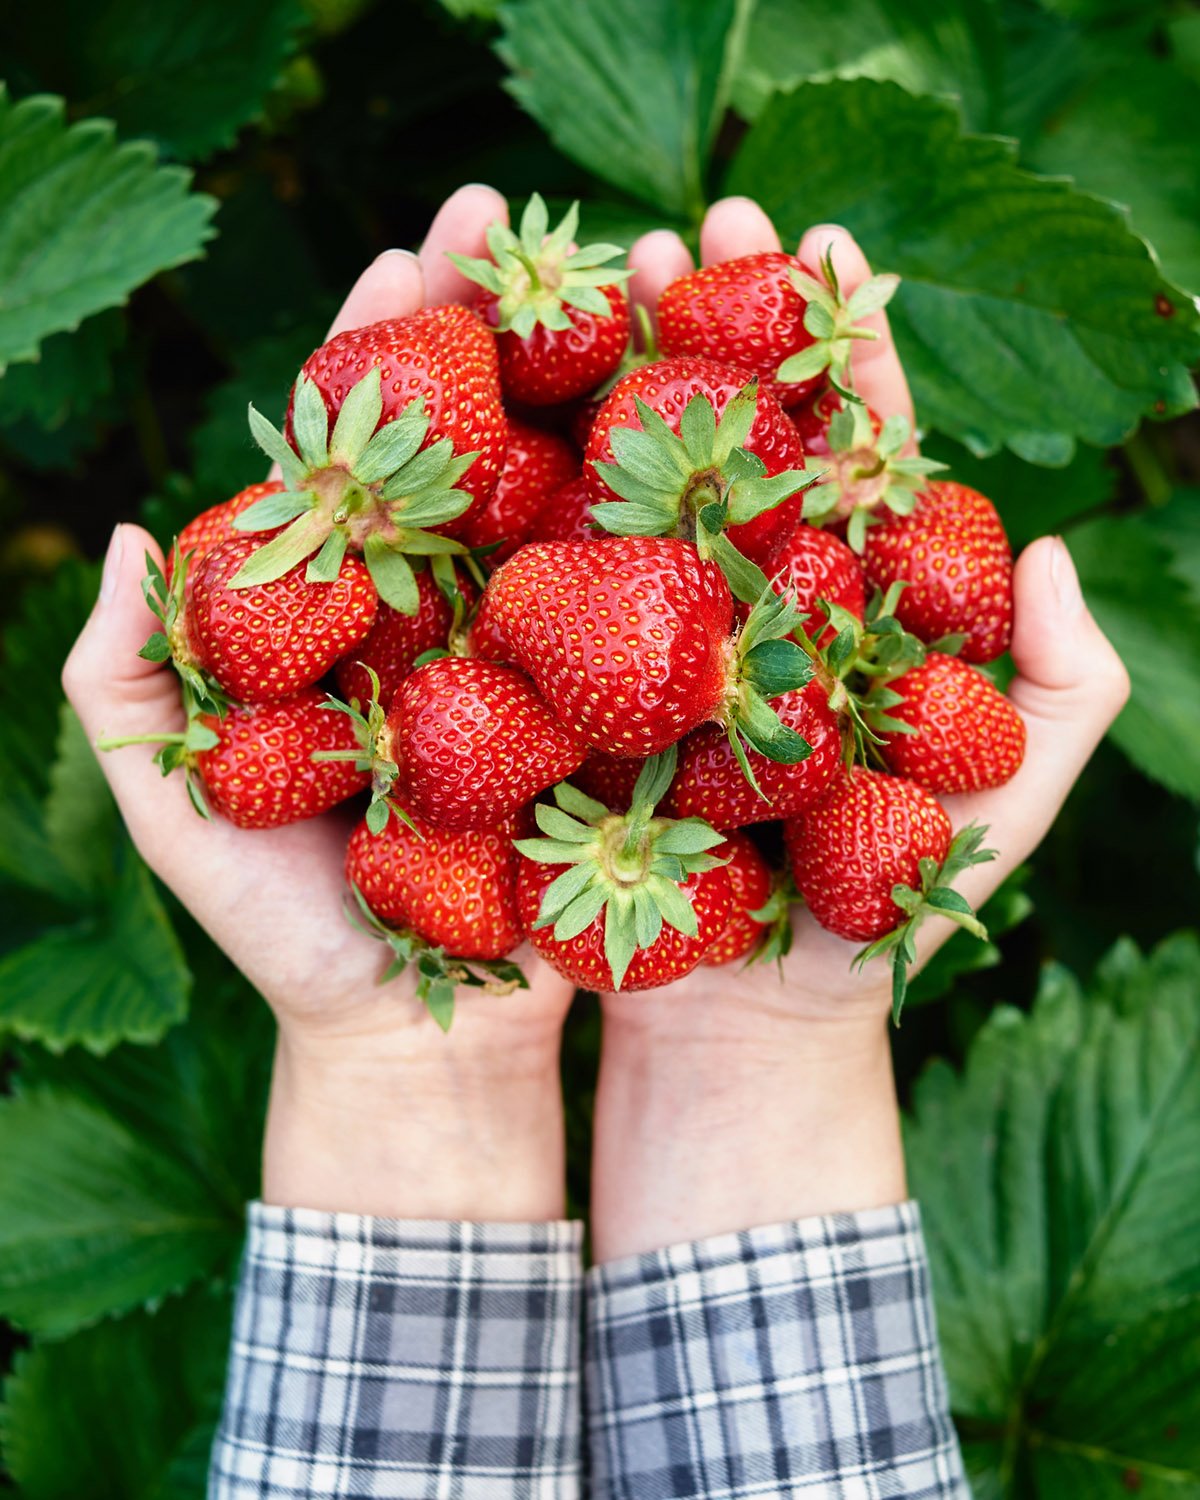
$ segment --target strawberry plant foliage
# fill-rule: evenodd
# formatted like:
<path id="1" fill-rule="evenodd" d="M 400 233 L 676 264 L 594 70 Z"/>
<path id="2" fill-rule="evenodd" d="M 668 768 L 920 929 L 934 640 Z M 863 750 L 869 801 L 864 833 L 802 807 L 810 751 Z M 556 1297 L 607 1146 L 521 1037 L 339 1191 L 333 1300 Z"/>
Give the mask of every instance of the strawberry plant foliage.
<path id="1" fill-rule="evenodd" d="M 1113 948 L 1086 989 L 1063 968 L 1047 968 L 1032 1015 L 1000 1008 L 976 1038 L 963 1076 L 935 1063 L 919 1084 L 906 1137 L 913 1193 L 923 1202 L 942 1345 L 954 1408 L 974 1468 L 989 1475 L 987 1494 L 1031 1500 L 1082 1494 L 1184 1494 L 1200 1487 L 1200 1271 L 1195 1252 L 1200 1230 L 1200 948 L 1193 934 L 1169 939 L 1145 958 L 1126 940 Z"/>
<path id="2" fill-rule="evenodd" d="M 158 166 L 153 149 L 142 141 L 117 145 L 111 123 L 91 118 L 66 128 L 62 99 L 38 95 L 14 104 L 0 85 L 0 372 L 11 362 L 36 359 L 41 341 L 60 330 L 73 329 L 88 315 L 124 303 L 135 288 L 160 271 L 195 258 L 210 235 L 214 200 L 190 191 L 190 174 L 181 168 Z"/>
<path id="3" fill-rule="evenodd" d="M 200 158 L 232 144 L 239 128 L 261 114 L 265 100 L 278 79 L 308 11 L 299 0 L 261 0 L 253 6 L 230 5 L 224 0 L 195 0 L 146 6 L 138 0 L 109 0 L 98 6 L 87 0 L 66 0 L 57 7 L 60 25 L 49 28 L 36 7 L 13 7 L 0 30 L 4 52 L 18 52 L 38 88 L 89 101 L 89 112 L 111 117 L 123 135 L 149 137 L 178 159 Z M 62 46 L 63 28 L 70 30 L 71 45 Z"/>
<path id="4" fill-rule="evenodd" d="M 503 37 L 498 50 L 511 71 L 506 86 L 563 151 L 603 179 L 670 216 L 698 223 L 705 207 L 707 160 L 724 110 L 729 82 L 751 8 L 748 0 L 672 0 L 648 5 L 636 0 L 611 0 L 602 7 L 589 4 L 562 5 L 558 0 L 518 0 L 501 11 Z"/>
<path id="5" fill-rule="evenodd" d="M 119 1320 L 110 1320 L 65 1340 L 42 1344 L 20 1355 L 4 1387 L 0 1419 L 0 1451 L 25 1500 L 52 1500 L 65 1495 L 109 1495 L 135 1500 L 202 1495 L 229 1338 L 231 1310 L 228 1294 L 203 1287 L 167 1302 L 155 1312 L 139 1311 Z"/>
<path id="6" fill-rule="evenodd" d="M 902 275 L 889 315 L 922 421 L 986 454 L 1006 445 L 1038 462 L 1066 462 L 1076 437 L 1106 445 L 1124 440 L 1144 413 L 1172 414 L 1192 408 L 1196 398 L 1186 366 L 1200 359 L 1197 315 L 1190 302 L 1166 282 L 1120 210 L 1061 181 L 1035 177 L 1016 169 L 1012 144 L 994 138 L 963 136 L 955 106 L 939 99 L 914 97 L 893 84 L 859 80 L 804 85 L 770 103 L 738 153 L 726 188 L 758 198 L 787 240 L 815 222 L 842 222 L 856 235 L 874 264 Z M 827 153 L 803 149 L 816 137 L 837 142 Z"/>

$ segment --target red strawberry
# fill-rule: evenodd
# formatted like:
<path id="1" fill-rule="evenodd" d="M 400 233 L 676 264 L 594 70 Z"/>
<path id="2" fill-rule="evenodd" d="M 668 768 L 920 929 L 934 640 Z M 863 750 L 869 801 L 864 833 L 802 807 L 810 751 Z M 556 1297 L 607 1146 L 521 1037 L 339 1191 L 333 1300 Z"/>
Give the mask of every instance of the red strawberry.
<path id="1" fill-rule="evenodd" d="M 231 696 L 250 703 L 288 697 L 315 682 L 367 635 L 374 621 L 378 602 L 372 582 L 361 560 L 346 555 L 334 580 L 326 583 L 307 583 L 303 564 L 298 564 L 274 581 L 245 589 L 233 589 L 230 582 L 258 546 L 252 537 L 241 537 L 218 544 L 203 558 L 191 579 L 192 593 L 186 612 L 187 644 L 199 664 Z"/>
<path id="2" fill-rule="evenodd" d="M 201 722 L 216 735 L 217 745 L 198 752 L 194 758 L 212 808 L 240 828 L 273 828 L 314 817 L 368 787 L 368 777 L 347 760 L 313 762 L 313 751 L 354 751 L 355 736 L 344 716 L 326 710 L 324 694 L 309 688 L 288 699 L 243 708 L 234 706 L 221 718 L 206 716 Z"/>
<path id="3" fill-rule="evenodd" d="M 449 256 L 464 274 L 483 288 L 477 304 L 481 316 L 496 331 L 501 383 L 506 396 L 534 407 L 560 403 L 589 392 L 620 364 L 630 333 L 629 304 L 621 285 L 630 272 L 604 263 L 623 253 L 616 245 L 591 245 L 577 251 L 572 244 L 579 220 L 576 203 L 551 234 L 542 197 L 532 194 L 517 235 L 498 221 L 487 232 L 491 260 L 454 255 Z"/>
<path id="4" fill-rule="evenodd" d="M 825 928 L 843 938 L 869 942 L 883 936 L 905 920 L 905 913 L 892 899 L 892 888 L 900 884 L 920 890 L 919 859 L 929 858 L 941 864 L 949 850 L 952 832 L 948 816 L 930 793 L 901 778 L 859 768 L 838 776 L 824 799 L 804 815 L 785 823 L 785 838 L 794 880 L 816 920 Z"/>
<path id="5" fill-rule="evenodd" d="M 534 817 L 547 838 L 519 840 L 518 903 L 533 946 L 563 975 L 582 987 L 603 991 L 646 989 L 668 983 L 694 969 L 728 924 L 732 911 L 731 885 L 724 868 L 710 852 L 722 837 L 698 820 L 673 821 L 653 814 L 675 771 L 674 749 L 646 762 L 635 786 L 630 813 L 618 816 L 565 782 L 554 788 L 556 807 L 537 805 Z"/>
<path id="6" fill-rule="evenodd" d="M 803 743 L 782 728 L 760 694 L 759 662 L 771 655 L 773 696 L 807 682 L 812 670 L 798 645 L 787 648 L 780 638 L 791 631 L 796 615 L 776 600 L 756 614 L 738 640 L 731 639 L 732 597 L 720 569 L 701 560 L 692 544 L 672 539 L 613 537 L 589 543 L 528 543 L 492 575 L 479 616 L 510 645 L 517 664 L 527 672 L 562 723 L 571 725 L 592 748 L 634 757 L 656 754 L 708 719 L 734 726 L 765 754 L 803 755 Z M 785 684 L 774 673 L 786 658 L 789 675 Z M 769 638 L 769 649 L 755 657 L 754 649 Z"/>
<path id="7" fill-rule="evenodd" d="M 404 318 L 386 320 L 336 335 L 305 360 L 296 384 L 308 378 L 320 391 L 331 422 L 337 417 L 348 394 L 371 369 L 379 369 L 382 398 L 381 414 L 367 436 L 397 419 L 418 398 L 423 397 L 430 426 L 420 446 L 423 450 L 448 437 L 456 455 L 479 454 L 461 477 L 460 486 L 474 498 L 474 509 L 482 509 L 500 478 L 506 449 L 507 426 L 500 399 L 497 355 L 494 338 L 473 313 L 457 304 L 428 308 Z M 295 410 L 297 390 L 292 388 L 284 433 L 295 444 Z M 454 536 L 463 532 L 466 516 L 443 522 L 439 528 Z"/>
<path id="8" fill-rule="evenodd" d="M 672 358 L 635 369 L 618 381 L 598 412 L 585 452 L 584 475 L 594 502 L 612 502 L 594 517 L 607 529 L 619 533 L 636 524 L 639 534 L 649 533 L 640 513 L 648 508 L 658 520 L 653 534 L 696 537 L 698 513 L 712 502 L 726 498 L 735 479 L 747 518 L 739 523 L 731 511 L 728 538 L 744 556 L 767 568 L 800 519 L 805 484 L 804 453 L 795 427 L 777 401 L 764 389 L 756 389 L 746 371 L 706 359 Z M 711 408 L 705 436 L 686 447 L 679 439 L 684 410 L 696 398 Z M 647 424 L 638 408 L 639 401 L 665 424 Z M 621 502 L 637 500 L 637 509 L 622 515 Z M 760 461 L 757 470 L 736 454 L 749 454 Z M 623 431 L 639 434 L 632 448 Z M 713 433 L 713 415 L 720 424 Z"/>
<path id="9" fill-rule="evenodd" d="M 545 498 L 535 517 L 527 537 L 528 541 L 585 541 L 594 540 L 607 534 L 592 521 L 591 512 L 593 502 L 584 476 L 578 475 Z"/>
<path id="10" fill-rule="evenodd" d="M 634 787 L 645 763 L 645 759 L 612 755 L 593 750 L 570 778 L 572 783 L 587 795 L 617 812 L 627 812 L 631 804 Z"/>
<path id="11" fill-rule="evenodd" d="M 725 869 L 730 881 L 733 910 L 729 923 L 704 956 L 702 963 L 707 966 L 720 966 L 749 956 L 761 942 L 769 924 L 755 918 L 751 913 L 762 909 L 771 898 L 773 881 L 770 868 L 752 840 L 745 834 L 732 831 L 714 851 L 716 857 L 728 859 Z"/>
<path id="12" fill-rule="evenodd" d="M 371 697 L 373 688 L 367 667 L 375 672 L 379 682 L 379 698 L 382 703 L 390 703 L 404 678 L 412 671 L 416 658 L 428 650 L 447 647 L 454 619 L 454 610 L 437 584 L 430 569 L 426 568 L 415 574 L 419 599 L 418 612 L 412 616 L 401 614 L 386 603 L 380 603 L 375 622 L 367 636 L 337 664 L 336 675 L 338 690 L 343 698 L 365 704 Z M 475 585 L 465 573 L 458 573 L 457 583 L 468 605 L 478 595 Z"/>
<path id="13" fill-rule="evenodd" d="M 780 764 L 752 750 L 747 753 L 750 766 L 763 796 L 745 778 L 724 730 L 709 724 L 691 733 L 679 748 L 679 766 L 665 805 L 673 817 L 699 816 L 721 831 L 756 823 L 794 816 L 818 802 L 837 773 L 842 753 L 841 728 L 837 714 L 828 706 L 829 685 L 814 677 L 806 686 L 775 699 L 772 704 L 782 723 L 802 736 L 812 748 L 810 756 L 794 764 Z"/>
<path id="14" fill-rule="evenodd" d="M 451 657 L 434 660 L 406 677 L 389 710 L 379 749 L 400 769 L 395 793 L 406 809 L 422 820 L 453 830 L 483 829 L 509 816 L 547 787 L 573 772 L 584 759 L 584 745 L 567 729 L 559 724 L 523 673 L 512 667 L 472 659 Z"/>
<path id="15" fill-rule="evenodd" d="M 578 479 L 579 462 L 570 445 L 562 438 L 510 417 L 507 454 L 498 485 L 482 510 L 473 510 L 466 519 L 463 538 L 472 549 L 501 543 L 489 556 L 489 563 L 501 562 L 526 540 L 545 501 L 563 486 Z"/>
<path id="16" fill-rule="evenodd" d="M 598 916 L 580 933 L 567 940 L 555 939 L 552 927 L 534 928 L 545 893 L 552 883 L 573 867 L 564 865 L 544 865 L 522 860 L 518 883 L 518 906 L 534 947 L 557 971 L 578 987 L 599 992 L 649 990 L 672 982 L 695 970 L 728 925 L 733 908 L 729 878 L 723 867 L 689 877 L 678 889 L 695 914 L 698 934 L 690 937 L 666 923 L 652 946 L 635 952 L 619 984 L 614 983 L 612 968 L 606 956 L 604 921 Z"/>
<path id="17" fill-rule="evenodd" d="M 807 615 L 806 630 L 822 645 L 828 644 L 838 632 L 831 624 L 819 630 L 823 616 L 817 605 L 818 598 L 839 606 L 861 621 L 865 612 L 865 587 L 862 566 L 853 551 L 834 534 L 802 523 L 794 531 L 775 560 L 772 584 L 778 594 L 791 589 L 791 599 L 798 611 Z M 744 614 L 747 606 L 738 606 Z"/>
<path id="18" fill-rule="evenodd" d="M 483 660 L 511 665 L 516 664 L 516 655 L 506 633 L 501 627 L 491 606 L 486 590 L 479 603 L 466 635 L 467 655 Z"/>
<path id="19" fill-rule="evenodd" d="M 931 644 L 948 635 L 963 633 L 962 659 L 972 662 L 989 662 L 1007 649 L 1012 635 L 1012 556 L 1002 523 L 992 503 L 975 490 L 954 482 L 931 481 L 909 516 L 890 516 L 867 528 L 863 565 L 869 585 L 884 591 L 894 580 L 907 581 L 894 611 L 904 628 Z"/>
<path id="20" fill-rule="evenodd" d="M 753 371 L 786 404 L 798 403 L 824 383 L 828 368 L 844 383 L 848 369 L 851 329 L 857 319 L 887 304 L 897 279 L 879 276 L 863 284 L 847 303 L 842 301 L 830 263 L 824 264 L 825 284 L 796 257 L 776 251 L 755 253 L 693 271 L 672 282 L 661 294 L 657 308 L 659 343 L 665 354 L 706 357 Z"/>
<path id="21" fill-rule="evenodd" d="M 189 569 L 193 571 L 205 555 L 216 545 L 242 535 L 234 526 L 236 518 L 261 499 L 281 492 L 284 487 L 280 481 L 270 480 L 249 486 L 230 499 L 210 507 L 192 519 L 179 533 L 176 545 L 181 558 L 190 554 Z M 175 549 L 167 554 L 165 573 L 167 584 L 171 581 Z"/>
<path id="22" fill-rule="evenodd" d="M 1014 706 L 980 671 L 953 657 L 930 651 L 924 664 L 912 668 L 887 683 L 888 690 L 902 696 L 904 702 L 887 707 L 889 718 L 914 726 L 915 733 L 894 732 L 886 734 L 885 757 L 892 771 L 940 795 L 978 791 L 1003 784 L 1015 774 L 1023 760 L 1026 738 L 1025 723 Z"/>
<path id="23" fill-rule="evenodd" d="M 467 832 L 453 832 L 425 823 L 413 829 L 391 818 L 381 832 L 374 835 L 362 821 L 351 835 L 346 858 L 346 876 L 361 892 L 369 907 L 383 920 L 412 930 L 424 943 L 445 948 L 453 957 L 490 960 L 504 957 L 522 942 L 523 930 L 516 899 L 516 878 L 520 858 L 513 842 L 519 830 L 517 819 Z"/>

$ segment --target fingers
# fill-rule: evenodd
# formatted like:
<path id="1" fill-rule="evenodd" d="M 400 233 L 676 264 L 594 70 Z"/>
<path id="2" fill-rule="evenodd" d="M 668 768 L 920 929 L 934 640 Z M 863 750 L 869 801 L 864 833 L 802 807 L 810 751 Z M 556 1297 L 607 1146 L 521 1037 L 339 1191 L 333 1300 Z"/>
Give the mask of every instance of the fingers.
<path id="1" fill-rule="evenodd" d="M 1008 692 L 1026 722 L 1026 756 L 1016 776 L 1002 787 L 984 793 L 942 799 L 956 828 L 974 820 L 990 826 L 986 844 L 1000 851 L 996 862 L 970 870 L 957 885 L 978 906 L 1016 865 L 1029 856 L 1051 826 L 1074 783 L 1128 697 L 1129 679 L 1121 660 L 1088 611 L 1069 552 L 1060 537 L 1043 537 L 1024 549 L 1014 572 L 1014 627 L 1012 653 L 1018 672 Z"/>
<path id="2" fill-rule="evenodd" d="M 425 289 L 421 266 L 417 257 L 407 250 L 388 250 L 379 256 L 359 277 L 332 324 L 327 337 L 387 319 L 405 316 L 419 310 L 424 301 Z"/>
<path id="3" fill-rule="evenodd" d="M 693 270 L 693 261 L 690 253 L 677 233 L 662 228 L 642 236 L 631 247 L 628 257 L 628 265 L 634 272 L 629 284 L 630 296 L 653 316 L 661 293 L 669 283 Z"/>
<path id="4" fill-rule="evenodd" d="M 862 319 L 859 325 L 877 333 L 878 339 L 855 341 L 851 363 L 855 388 L 869 406 L 884 418 L 899 414 L 914 423 L 914 410 L 910 392 L 891 334 L 886 312 L 880 311 Z M 842 294 L 847 298 L 873 273 L 865 256 L 848 231 L 837 225 L 821 225 L 809 229 L 801 240 L 797 253 L 799 259 L 817 275 L 826 254 L 830 255 Z"/>
<path id="5" fill-rule="evenodd" d="M 487 256 L 486 230 L 495 219 L 508 223 L 508 207 L 503 195 L 483 184 L 470 184 L 459 189 L 449 197 L 436 214 L 419 254 L 420 267 L 424 274 L 425 305 L 472 301 L 478 289 L 448 260 L 447 251 L 473 257 Z"/>
<path id="6" fill-rule="evenodd" d="M 700 232 L 701 263 L 707 265 L 765 251 L 777 251 L 781 249 L 780 239 L 768 216 L 753 200 L 743 197 L 729 197 L 716 202 L 707 211 Z"/>

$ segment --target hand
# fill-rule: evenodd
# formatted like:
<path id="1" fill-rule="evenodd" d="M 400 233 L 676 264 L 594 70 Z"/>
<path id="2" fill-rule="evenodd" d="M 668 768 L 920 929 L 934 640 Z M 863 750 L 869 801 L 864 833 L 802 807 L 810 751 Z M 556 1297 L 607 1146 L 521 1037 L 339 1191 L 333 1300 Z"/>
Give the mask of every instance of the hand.
<path id="1" fill-rule="evenodd" d="M 267 999 L 280 1025 L 265 1157 L 264 1197 L 285 1204 L 432 1218 L 550 1219 L 562 1214 L 563 1150 L 557 1063 L 559 1033 L 573 990 L 528 949 L 517 955 L 531 987 L 503 997 L 462 991 L 452 1031 L 444 1037 L 417 999 L 409 976 L 378 986 L 389 956 L 381 945 L 352 928 L 343 914 L 343 860 L 352 817 L 344 810 L 273 831 L 242 831 L 219 819 L 205 823 L 191 808 L 181 775 L 163 778 L 152 762 L 153 746 L 133 745 L 100 756 L 113 793 L 141 856 Z M 122 525 L 113 533 L 96 607 L 63 668 L 64 687 L 91 740 L 182 729 L 178 676 L 136 655 L 157 624 L 142 602 L 145 551 L 163 561 L 153 538 L 136 526 Z M 330 334 L 468 295 L 470 289 L 444 253 L 484 254 L 486 225 L 507 211 L 503 198 L 483 186 L 456 192 L 438 212 L 419 256 L 389 250 L 363 272 L 336 319 Z"/>
<path id="2" fill-rule="evenodd" d="M 850 966 L 857 947 L 822 930 L 805 910 L 797 912 L 793 948 L 782 966 L 700 968 L 684 980 L 653 993 L 603 996 L 605 1031 L 597 1109 L 592 1231 L 599 1260 L 685 1239 L 809 1214 L 864 1208 L 900 1200 L 905 1189 L 889 1049 L 890 971 L 884 959 L 857 973 Z M 1070 556 L 1060 538 L 1044 537 L 1025 549 L 1015 568 L 1012 654 L 1018 673 L 1008 692 L 1027 724 L 1027 753 L 1020 771 L 1007 785 L 981 794 L 941 798 L 956 829 L 974 820 L 990 826 L 986 844 L 999 851 L 996 861 L 972 868 L 956 885 L 977 908 L 1041 841 L 1086 762 L 1128 696 L 1128 678 L 1121 661 L 1086 609 Z M 880 337 L 854 346 L 853 373 L 858 392 L 882 416 L 913 416 L 911 397 L 885 318 L 881 312 L 865 321 Z M 770 221 L 752 201 L 730 198 L 711 207 L 700 233 L 705 264 L 781 247 Z M 693 266 L 677 236 L 658 230 L 633 246 L 633 291 L 652 310 L 661 288 Z M 797 253 L 813 269 L 828 250 L 846 296 L 870 274 L 865 257 L 844 228 L 820 225 L 806 232 Z M 918 967 L 953 933 L 952 924 L 941 919 L 925 923 L 918 938 Z"/>

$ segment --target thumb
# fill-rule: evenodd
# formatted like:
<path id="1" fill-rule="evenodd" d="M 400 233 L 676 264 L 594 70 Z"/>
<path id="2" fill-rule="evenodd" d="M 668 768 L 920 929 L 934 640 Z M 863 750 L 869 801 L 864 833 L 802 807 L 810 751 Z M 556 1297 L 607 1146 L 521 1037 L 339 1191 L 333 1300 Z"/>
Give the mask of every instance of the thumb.
<path id="1" fill-rule="evenodd" d="M 152 537 L 140 527 L 126 524 L 116 526 L 105 559 L 99 593 L 93 611 L 68 656 L 62 672 L 63 687 L 91 742 L 179 732 L 185 728 L 178 678 L 170 668 L 141 658 L 137 653 L 161 624 L 146 604 L 141 589 L 148 554 L 161 568 L 164 556 Z M 188 805 L 180 776 L 165 780 L 152 762 L 156 746 L 152 744 L 133 744 L 100 754 L 100 762 L 123 814 L 140 845 L 139 830 L 165 818 L 172 822 Z"/>

